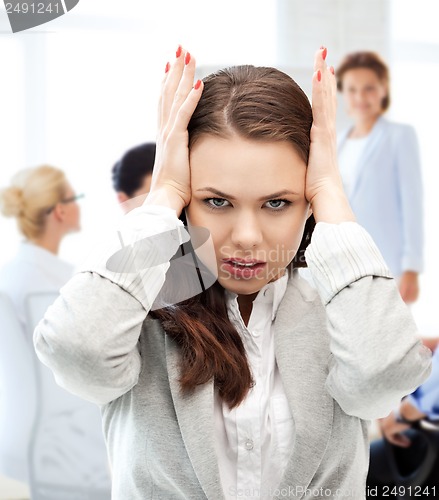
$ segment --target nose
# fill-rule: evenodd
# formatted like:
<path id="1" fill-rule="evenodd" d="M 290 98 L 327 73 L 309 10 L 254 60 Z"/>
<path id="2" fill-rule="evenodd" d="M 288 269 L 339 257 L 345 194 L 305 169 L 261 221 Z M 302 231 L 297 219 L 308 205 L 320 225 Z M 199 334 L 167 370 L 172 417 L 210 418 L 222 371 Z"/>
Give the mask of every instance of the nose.
<path id="1" fill-rule="evenodd" d="M 364 90 L 362 90 L 358 92 L 357 97 L 357 101 L 361 103 L 362 103 L 366 100 L 367 96 L 367 92 Z"/>
<path id="2" fill-rule="evenodd" d="M 262 243 L 263 239 L 262 228 L 261 230 L 260 222 L 255 214 L 251 213 L 245 213 L 243 212 L 234 220 L 232 229 L 231 240 L 234 245 L 243 249 L 244 250 L 253 248 Z"/>

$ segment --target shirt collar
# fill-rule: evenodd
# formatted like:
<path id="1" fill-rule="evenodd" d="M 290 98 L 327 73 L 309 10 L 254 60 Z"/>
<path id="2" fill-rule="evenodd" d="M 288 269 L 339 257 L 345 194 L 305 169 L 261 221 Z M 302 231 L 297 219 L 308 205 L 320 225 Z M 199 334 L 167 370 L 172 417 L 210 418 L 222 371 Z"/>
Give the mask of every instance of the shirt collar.
<path id="1" fill-rule="evenodd" d="M 23 241 L 19 248 L 18 255 L 19 259 L 41 268 L 46 272 L 53 275 L 58 276 L 60 280 L 67 281 L 73 273 L 74 267 L 73 265 L 62 260 L 56 255 L 43 248 L 28 241 Z"/>
<path id="2" fill-rule="evenodd" d="M 286 267 L 284 275 L 276 280 L 265 285 L 258 293 L 253 303 L 263 303 L 272 305 L 272 310 L 271 320 L 274 321 L 279 305 L 285 294 L 287 288 L 289 273 L 288 269 Z M 225 290 L 226 303 L 229 309 L 232 306 L 232 302 L 237 307 L 237 299 L 238 295 L 236 293 Z"/>

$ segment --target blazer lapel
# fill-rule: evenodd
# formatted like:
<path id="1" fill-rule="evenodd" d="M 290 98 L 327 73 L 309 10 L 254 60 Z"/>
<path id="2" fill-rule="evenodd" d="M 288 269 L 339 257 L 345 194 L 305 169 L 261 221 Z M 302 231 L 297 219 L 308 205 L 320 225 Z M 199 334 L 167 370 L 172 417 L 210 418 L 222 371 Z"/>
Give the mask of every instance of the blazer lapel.
<path id="1" fill-rule="evenodd" d="M 184 443 L 196 475 L 207 498 L 224 499 L 220 481 L 219 470 L 214 445 L 214 386 L 213 381 L 200 386 L 191 394 L 183 395 L 180 390 L 179 377 L 179 351 L 177 345 L 166 336 L 166 356 L 171 392 L 178 421 Z"/>
<path id="2" fill-rule="evenodd" d="M 331 431 L 333 416 L 333 400 L 325 388 L 325 383 L 328 372 L 329 338 L 325 328 L 326 315 L 316 291 L 310 287 L 295 271 L 290 279 L 287 290 L 278 310 L 275 325 L 275 345 L 277 362 L 294 420 L 295 434 L 293 447 L 287 468 L 279 489 L 291 486 L 305 490 L 313 477 L 324 454 Z"/>

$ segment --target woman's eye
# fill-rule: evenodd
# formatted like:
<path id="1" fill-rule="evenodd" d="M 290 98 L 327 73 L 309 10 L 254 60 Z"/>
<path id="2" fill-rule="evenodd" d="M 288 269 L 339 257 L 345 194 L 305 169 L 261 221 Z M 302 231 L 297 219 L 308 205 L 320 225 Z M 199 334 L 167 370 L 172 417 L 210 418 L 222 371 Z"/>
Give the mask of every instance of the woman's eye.
<path id="1" fill-rule="evenodd" d="M 285 208 L 290 205 L 291 205 L 291 202 L 287 200 L 277 199 L 275 200 L 271 200 L 267 202 L 269 204 L 269 208 L 271 208 L 275 210 L 281 210 Z"/>
<path id="2" fill-rule="evenodd" d="M 226 204 L 228 203 L 227 200 L 226 200 L 222 198 L 209 198 L 205 200 L 204 200 L 210 208 L 222 208 L 229 205 Z"/>

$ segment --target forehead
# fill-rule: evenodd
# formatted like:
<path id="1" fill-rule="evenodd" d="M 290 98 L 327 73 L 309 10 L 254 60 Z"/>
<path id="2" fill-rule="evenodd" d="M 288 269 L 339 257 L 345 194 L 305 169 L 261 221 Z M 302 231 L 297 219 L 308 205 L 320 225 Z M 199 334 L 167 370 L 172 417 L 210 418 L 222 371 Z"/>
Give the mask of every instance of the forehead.
<path id="1" fill-rule="evenodd" d="M 193 189 L 208 186 L 212 186 L 229 193 L 248 189 L 266 192 L 270 191 L 274 192 L 294 185 L 302 189 L 305 181 L 306 165 L 289 141 L 264 141 L 245 139 L 238 136 L 233 136 L 229 138 L 221 138 L 214 136 L 207 135 L 200 138 L 192 147 L 190 156 L 191 182 Z"/>
<path id="2" fill-rule="evenodd" d="M 379 78 L 375 71 L 369 68 L 356 68 L 346 71 L 343 77 L 344 84 L 349 85 L 367 83 L 381 83 Z"/>

